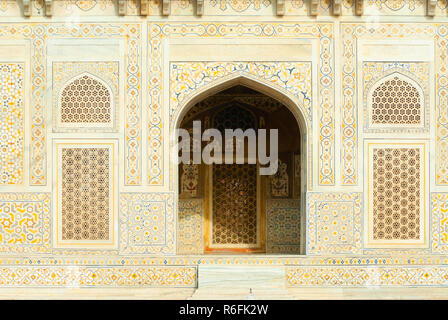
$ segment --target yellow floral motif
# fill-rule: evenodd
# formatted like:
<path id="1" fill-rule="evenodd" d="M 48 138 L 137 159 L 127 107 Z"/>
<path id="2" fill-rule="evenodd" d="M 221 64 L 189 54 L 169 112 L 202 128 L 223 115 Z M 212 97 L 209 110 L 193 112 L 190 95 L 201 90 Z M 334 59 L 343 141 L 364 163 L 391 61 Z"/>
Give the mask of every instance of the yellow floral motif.
<path id="1" fill-rule="evenodd" d="M 0 194 L 0 252 L 48 252 L 50 239 L 49 233 L 50 225 L 49 209 L 50 199 L 50 195 L 37 193 L 30 194 L 20 193 L 14 193 L 6 194 Z"/>
<path id="2" fill-rule="evenodd" d="M 308 254 L 341 253 L 352 253 L 361 251 L 361 193 L 311 193 L 308 195 L 309 219 L 309 245 L 307 251 Z"/>
<path id="3" fill-rule="evenodd" d="M 24 123 L 23 80 L 24 72 L 23 65 L 18 63 L 5 63 L 0 65 L 0 169 L 0 184 L 23 184 L 23 164 L 24 142 Z"/>
<path id="4" fill-rule="evenodd" d="M 120 231 L 121 237 L 120 248 L 120 252 L 127 253 L 172 253 L 175 249 L 174 244 L 175 224 L 173 208 L 173 194 L 169 193 L 125 193 L 120 196 L 121 207 L 120 212 Z"/>
<path id="5" fill-rule="evenodd" d="M 4 287 L 25 286 L 50 287 L 120 287 L 124 286 L 129 287 L 164 287 L 168 286 L 183 287 L 188 287 L 192 288 L 196 287 L 197 273 L 196 267 L 171 266 L 163 267 L 152 266 L 148 267 L 141 266 L 133 267 L 92 267 L 84 266 L 80 267 L 58 266 L 41 266 L 37 267 L 2 267 L 0 270 L 0 286 Z"/>
<path id="6" fill-rule="evenodd" d="M 219 62 L 190 63 L 184 62 L 176 62 L 171 65 L 171 97 L 171 117 L 177 111 L 183 101 L 196 89 L 204 85 L 206 85 L 230 75 L 239 74 L 249 77 L 255 77 L 269 82 L 270 84 L 291 92 L 299 99 L 301 106 L 308 116 L 311 116 L 311 64 L 303 62 L 230 62 L 225 63 Z"/>
<path id="7" fill-rule="evenodd" d="M 210 2 L 212 6 L 217 6 L 215 5 L 219 2 L 220 6 L 219 6 L 222 11 L 226 10 L 228 6 L 234 10 L 238 12 L 246 11 L 249 7 L 253 6 L 254 10 L 259 10 L 262 6 L 264 7 L 268 7 L 272 4 L 270 0 L 213 0 Z"/>
<path id="8" fill-rule="evenodd" d="M 432 199 L 432 252 L 447 253 L 448 251 L 448 193 L 440 193 L 438 194 L 433 194 Z"/>
<path id="9" fill-rule="evenodd" d="M 81 1 L 76 1 L 75 4 L 82 10 L 87 11 L 91 9 L 96 6 L 97 2 L 94 0 L 79 0 Z"/>
<path id="10" fill-rule="evenodd" d="M 301 267 L 288 267 L 286 271 L 287 285 L 290 287 L 299 287 L 303 286 L 312 287 L 316 286 L 335 287 L 358 286 L 420 286 L 447 285 L 448 276 L 448 271 L 445 267 L 433 266 L 356 266 L 358 267 L 350 266 L 325 266 L 319 267 L 311 266 Z"/>

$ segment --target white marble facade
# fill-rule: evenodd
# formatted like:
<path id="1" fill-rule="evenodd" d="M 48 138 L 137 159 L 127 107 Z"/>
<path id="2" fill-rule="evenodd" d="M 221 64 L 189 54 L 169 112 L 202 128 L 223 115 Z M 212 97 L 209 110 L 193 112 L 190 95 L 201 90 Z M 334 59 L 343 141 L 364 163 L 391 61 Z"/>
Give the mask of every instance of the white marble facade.
<path id="1" fill-rule="evenodd" d="M 53 288 L 70 287 L 93 288 L 206 288 L 225 280 L 228 273 L 235 279 L 255 267 L 253 286 L 265 289 L 316 287 L 365 287 L 371 285 L 404 288 L 411 286 L 447 287 L 447 281 L 448 139 L 448 1 L 417 0 L 316 0 L 171 0 L 84 0 L 22 1 L 10 0 L 0 2 L 0 287 Z M 201 228 L 192 224 L 202 221 L 202 211 L 178 223 L 178 216 L 197 206 L 201 199 L 178 200 L 178 168 L 170 162 L 170 139 L 190 107 L 207 97 L 234 84 L 241 84 L 280 101 L 296 117 L 301 133 L 302 157 L 297 159 L 301 180 L 301 201 L 287 204 L 301 214 L 297 231 L 304 237 L 286 242 L 268 236 L 270 249 L 286 244 L 290 249 L 280 254 L 202 255 Z M 271 215 L 288 214 L 281 200 L 268 202 Z M 74 217 L 71 210 L 78 206 L 85 213 Z M 83 192 L 73 192 L 77 184 L 83 184 Z M 91 179 L 84 179 L 80 172 L 89 172 Z"/>

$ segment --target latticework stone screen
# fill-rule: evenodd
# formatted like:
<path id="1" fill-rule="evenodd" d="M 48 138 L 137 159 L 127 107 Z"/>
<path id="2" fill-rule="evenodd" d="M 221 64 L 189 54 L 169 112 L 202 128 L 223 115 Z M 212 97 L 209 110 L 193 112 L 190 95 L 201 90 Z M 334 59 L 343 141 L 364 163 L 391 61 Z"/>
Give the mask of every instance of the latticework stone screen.
<path id="1" fill-rule="evenodd" d="M 57 224 L 60 244 L 80 244 L 84 245 L 95 244 L 111 244 L 113 240 L 113 231 L 114 215 L 116 205 L 114 199 L 115 184 L 114 157 L 115 151 L 113 143 L 65 143 L 56 143 L 57 149 L 57 159 L 58 163 L 57 174 L 58 193 L 57 197 L 58 215 Z"/>
<path id="2" fill-rule="evenodd" d="M 112 99 L 111 94 L 107 87 L 99 81 L 87 75 L 82 75 L 82 76 L 74 80 L 65 87 L 61 93 L 60 118 L 61 124 L 72 123 L 110 124 L 112 120 Z"/>
<path id="3" fill-rule="evenodd" d="M 417 147 L 410 145 L 398 146 L 384 146 L 370 147 L 370 156 L 369 199 L 370 225 L 370 238 L 375 243 L 388 243 L 392 245 L 399 243 L 416 243 L 424 240 L 424 197 L 424 173 L 424 148 Z"/>
<path id="4" fill-rule="evenodd" d="M 235 246 L 252 247 L 257 245 L 257 166 L 254 164 L 215 164 L 213 167 L 213 186 L 212 205 L 213 203 L 212 218 L 213 223 L 212 230 L 212 244 L 231 247 Z"/>
<path id="5" fill-rule="evenodd" d="M 397 76 L 393 76 L 376 87 L 372 93 L 371 110 L 371 124 L 376 125 L 420 125 L 422 121 L 422 98 L 420 93 L 414 85 L 404 79 Z"/>
<path id="6" fill-rule="evenodd" d="M 109 222 L 109 160 L 109 149 L 105 148 L 63 148 L 62 153 L 62 237 L 63 240 L 105 240 L 109 239 L 109 234 L 108 230 Z"/>

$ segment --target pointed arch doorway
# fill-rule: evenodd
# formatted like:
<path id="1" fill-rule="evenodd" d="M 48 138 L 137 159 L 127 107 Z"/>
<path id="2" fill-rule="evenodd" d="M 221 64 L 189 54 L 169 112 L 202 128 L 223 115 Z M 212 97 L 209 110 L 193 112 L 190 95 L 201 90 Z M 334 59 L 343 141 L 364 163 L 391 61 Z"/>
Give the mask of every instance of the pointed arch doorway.
<path id="1" fill-rule="evenodd" d="M 178 170 L 178 187 L 179 196 L 177 254 L 202 254 L 206 253 L 225 254 L 258 254 L 262 253 L 275 254 L 304 254 L 304 230 L 305 216 L 302 202 L 306 179 L 302 179 L 304 169 L 303 163 L 305 146 L 297 119 L 285 105 L 273 98 L 241 84 L 237 84 L 222 91 L 206 97 L 192 106 L 183 116 L 179 126 L 193 133 L 193 121 L 200 121 L 202 133 L 206 128 L 214 128 L 221 132 L 227 129 L 278 129 L 279 134 L 278 145 L 279 160 L 277 173 L 271 176 L 260 176 L 260 163 L 257 158 L 255 163 L 248 158 L 247 139 L 245 146 L 244 160 L 233 164 L 180 164 Z M 202 149 L 209 142 L 201 142 Z"/>

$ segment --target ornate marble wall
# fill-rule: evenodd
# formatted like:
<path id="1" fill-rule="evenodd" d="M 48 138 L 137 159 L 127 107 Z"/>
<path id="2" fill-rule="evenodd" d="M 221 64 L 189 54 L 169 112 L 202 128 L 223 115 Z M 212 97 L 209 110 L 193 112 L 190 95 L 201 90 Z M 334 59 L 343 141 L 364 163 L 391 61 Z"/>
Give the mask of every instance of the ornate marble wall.
<path id="1" fill-rule="evenodd" d="M 25 287 L 78 286 L 82 287 L 153 286 L 197 287 L 197 265 L 252 265 L 283 266 L 288 286 L 446 286 L 448 185 L 448 24 L 446 0 L 436 2 L 434 19 L 426 17 L 427 2 L 422 0 L 364 0 L 364 16 L 355 16 L 355 2 L 342 0 L 341 17 L 333 16 L 333 2 L 318 1 L 317 18 L 309 17 L 309 1 L 285 0 L 285 15 L 274 15 L 275 0 L 205 0 L 203 16 L 195 16 L 195 1 L 172 0 L 168 17 L 162 17 L 162 1 L 149 1 L 149 18 L 140 17 L 140 1 L 125 1 L 125 10 L 118 6 L 122 0 L 53 1 L 51 18 L 42 1 L 30 1 L 30 18 L 23 17 L 23 3 L 7 0 L 0 3 L 0 286 Z M 200 199 L 178 200 L 178 170 L 170 161 L 170 138 L 189 107 L 229 84 L 243 84 L 281 101 L 297 118 L 303 132 L 305 159 L 299 165 L 305 185 L 303 200 L 271 199 L 267 207 L 267 230 L 283 229 L 284 239 L 268 233 L 268 253 L 264 256 L 201 256 L 202 240 Z M 305 234 L 305 255 L 300 255 L 300 235 Z M 306 224 L 300 227 L 297 212 L 305 215 Z"/>

